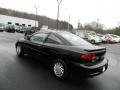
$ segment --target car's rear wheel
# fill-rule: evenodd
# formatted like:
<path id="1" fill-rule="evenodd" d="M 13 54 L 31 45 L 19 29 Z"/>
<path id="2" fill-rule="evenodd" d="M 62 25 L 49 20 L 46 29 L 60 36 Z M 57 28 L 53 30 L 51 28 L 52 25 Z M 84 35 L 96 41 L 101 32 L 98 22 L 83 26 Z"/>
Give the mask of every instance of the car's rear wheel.
<path id="1" fill-rule="evenodd" d="M 95 44 L 95 40 L 91 40 L 91 43 L 94 44 Z"/>
<path id="2" fill-rule="evenodd" d="M 20 45 L 19 43 L 16 47 L 16 51 L 18 56 L 23 56 L 24 55 L 24 51 L 23 51 L 21 43 Z"/>
<path id="3" fill-rule="evenodd" d="M 64 80 L 68 78 L 68 68 L 66 63 L 62 60 L 58 59 L 59 60 L 55 60 L 53 63 L 53 68 L 52 66 L 54 76 L 58 79 L 60 80 Z"/>

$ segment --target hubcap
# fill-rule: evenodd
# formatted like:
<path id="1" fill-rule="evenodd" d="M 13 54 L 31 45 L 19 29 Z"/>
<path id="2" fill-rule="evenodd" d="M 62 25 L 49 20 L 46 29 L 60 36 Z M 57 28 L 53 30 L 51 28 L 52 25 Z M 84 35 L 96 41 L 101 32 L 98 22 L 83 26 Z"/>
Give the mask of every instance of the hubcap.
<path id="1" fill-rule="evenodd" d="M 94 44 L 94 41 L 91 41 L 92 44 Z"/>
<path id="2" fill-rule="evenodd" d="M 16 50 L 18 55 L 21 53 L 21 47 L 18 45 Z"/>
<path id="3" fill-rule="evenodd" d="M 58 77 L 62 77 L 64 73 L 64 69 L 63 65 L 59 62 L 58 62 L 54 64 L 54 69 L 53 67 L 54 71 L 54 74 Z"/>

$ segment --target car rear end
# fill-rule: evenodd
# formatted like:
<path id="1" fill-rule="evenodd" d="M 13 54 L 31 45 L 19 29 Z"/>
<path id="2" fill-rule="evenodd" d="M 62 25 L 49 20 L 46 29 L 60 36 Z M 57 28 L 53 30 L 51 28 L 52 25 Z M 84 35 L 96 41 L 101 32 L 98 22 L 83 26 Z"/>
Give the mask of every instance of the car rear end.
<path id="1" fill-rule="evenodd" d="M 107 42 L 107 38 L 106 40 L 105 35 L 100 34 L 96 35 L 99 36 L 102 41 L 102 43 L 106 43 Z"/>
<path id="2" fill-rule="evenodd" d="M 89 35 L 88 41 L 89 40 L 93 45 L 92 41 L 94 41 L 94 44 L 97 44 L 102 42 L 102 39 L 96 35 Z"/>
<path id="3" fill-rule="evenodd" d="M 114 42 L 117 43 L 119 43 L 120 41 L 120 39 L 118 38 L 114 38 Z"/>
<path id="4" fill-rule="evenodd" d="M 115 42 L 118 43 L 120 42 L 120 37 L 116 35 L 112 35 Z"/>
<path id="5" fill-rule="evenodd" d="M 106 37 L 108 43 L 116 43 L 120 42 L 120 39 L 115 35 L 111 34 L 107 34 Z"/>
<path id="6" fill-rule="evenodd" d="M 95 39 L 95 43 L 101 43 L 102 41 L 102 39 L 96 36 Z"/>
<path id="7" fill-rule="evenodd" d="M 85 49 L 85 52 L 84 53 L 80 55 L 79 59 L 81 62 L 82 63 L 74 62 L 73 65 L 75 68 L 74 69 L 75 73 L 78 72 L 80 72 L 78 74 L 89 77 L 91 77 L 99 75 L 106 71 L 108 66 L 108 60 L 105 58 L 106 48 L 103 48 L 99 49 L 95 49 L 91 50 Z"/>
<path id="8" fill-rule="evenodd" d="M 77 35 L 85 40 L 87 40 L 88 39 L 86 35 L 86 33 L 78 32 L 75 34 Z"/>
<path id="9" fill-rule="evenodd" d="M 77 35 L 66 33 L 58 33 L 65 38 L 66 38 L 67 42 L 68 40 L 70 44 L 69 46 L 63 46 L 61 47 L 65 49 L 66 50 L 62 52 L 63 57 L 64 57 L 65 61 L 68 65 L 73 73 L 76 73 L 85 76 L 92 76 L 90 77 L 95 76 L 101 74 L 105 71 L 107 70 L 108 65 L 108 61 L 105 57 L 106 52 L 106 48 L 105 47 L 101 47 L 94 45 L 93 45 L 77 36 Z M 66 56 L 67 54 L 67 57 L 64 56 Z"/>

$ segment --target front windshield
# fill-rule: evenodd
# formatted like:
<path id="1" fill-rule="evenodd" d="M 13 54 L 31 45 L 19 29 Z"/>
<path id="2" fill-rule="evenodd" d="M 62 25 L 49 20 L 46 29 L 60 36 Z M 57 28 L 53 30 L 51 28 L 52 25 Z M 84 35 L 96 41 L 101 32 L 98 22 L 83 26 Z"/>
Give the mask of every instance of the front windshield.
<path id="1" fill-rule="evenodd" d="M 74 34 L 67 32 L 60 32 L 59 34 L 73 45 L 77 46 L 86 45 L 91 45 L 91 44 L 78 36 Z"/>

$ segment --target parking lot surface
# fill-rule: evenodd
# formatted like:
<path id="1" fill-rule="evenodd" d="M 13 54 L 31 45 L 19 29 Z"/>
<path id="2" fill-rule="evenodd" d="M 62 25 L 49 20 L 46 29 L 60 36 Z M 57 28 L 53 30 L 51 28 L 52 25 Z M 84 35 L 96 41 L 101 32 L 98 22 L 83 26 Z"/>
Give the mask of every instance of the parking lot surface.
<path id="1" fill-rule="evenodd" d="M 15 42 L 20 38 L 24 36 L 23 34 L 18 33 L 14 33 L 0 32 L 0 90 L 120 90 L 120 45 L 119 43 L 115 44 L 103 44 L 99 46 L 103 46 L 107 48 L 107 51 L 106 58 L 110 59 L 109 60 L 109 66 L 107 71 L 101 75 L 93 78 L 89 78 L 83 79 L 78 76 L 76 77 L 72 77 L 70 80 L 66 81 L 63 82 L 63 81 L 56 80 L 53 76 L 48 66 L 46 65 L 45 65 L 34 58 L 28 56 L 21 58 L 20 58 L 16 55 L 15 46 Z"/>

